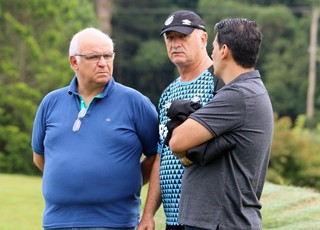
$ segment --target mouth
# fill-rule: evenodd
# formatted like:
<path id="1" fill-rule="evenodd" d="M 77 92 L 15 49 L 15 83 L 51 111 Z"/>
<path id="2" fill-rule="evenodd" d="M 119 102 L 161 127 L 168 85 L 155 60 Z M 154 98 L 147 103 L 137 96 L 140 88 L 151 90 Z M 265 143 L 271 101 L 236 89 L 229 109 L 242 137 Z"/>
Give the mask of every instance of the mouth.
<path id="1" fill-rule="evenodd" d="M 99 71 L 98 74 L 107 74 L 108 76 L 109 73 L 105 71 Z"/>
<path id="2" fill-rule="evenodd" d="M 175 51 L 170 54 L 172 55 L 181 55 L 185 53 L 179 51 Z"/>
<path id="3" fill-rule="evenodd" d="M 174 48 L 171 52 L 171 54 L 182 54 L 185 52 L 183 50 L 175 49 Z"/>
<path id="4" fill-rule="evenodd" d="M 99 72 L 95 75 L 99 78 L 103 78 L 103 79 L 111 77 L 110 76 L 110 74 L 106 72 Z"/>

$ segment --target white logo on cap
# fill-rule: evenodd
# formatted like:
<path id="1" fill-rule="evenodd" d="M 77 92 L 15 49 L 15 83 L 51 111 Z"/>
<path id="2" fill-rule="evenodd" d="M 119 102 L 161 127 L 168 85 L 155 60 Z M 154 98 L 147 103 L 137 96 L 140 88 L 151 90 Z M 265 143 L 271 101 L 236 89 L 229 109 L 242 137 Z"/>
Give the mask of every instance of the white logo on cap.
<path id="1" fill-rule="evenodd" d="M 185 25 L 191 25 L 191 21 L 187 19 L 183 19 L 185 20 L 182 20 L 182 24 Z"/>
<path id="2" fill-rule="evenodd" d="M 168 17 L 166 21 L 165 22 L 165 26 L 166 26 L 170 25 L 173 21 L 174 19 L 174 15 L 173 15 L 169 17 Z"/>

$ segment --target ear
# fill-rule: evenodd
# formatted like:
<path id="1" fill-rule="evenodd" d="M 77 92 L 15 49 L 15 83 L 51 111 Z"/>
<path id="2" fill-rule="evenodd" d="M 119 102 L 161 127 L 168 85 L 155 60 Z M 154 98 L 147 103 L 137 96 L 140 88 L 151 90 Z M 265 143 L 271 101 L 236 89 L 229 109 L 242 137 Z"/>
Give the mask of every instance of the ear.
<path id="1" fill-rule="evenodd" d="M 75 56 L 69 56 L 69 62 L 71 67 L 74 71 L 78 70 L 78 65 L 77 60 Z"/>
<path id="2" fill-rule="evenodd" d="M 207 45 L 208 35 L 206 32 L 202 33 L 201 38 L 201 39 L 204 46 L 202 47 L 206 48 Z"/>
<path id="3" fill-rule="evenodd" d="M 221 58 L 224 59 L 226 59 L 228 57 L 230 50 L 229 48 L 225 43 L 220 50 L 221 54 Z"/>

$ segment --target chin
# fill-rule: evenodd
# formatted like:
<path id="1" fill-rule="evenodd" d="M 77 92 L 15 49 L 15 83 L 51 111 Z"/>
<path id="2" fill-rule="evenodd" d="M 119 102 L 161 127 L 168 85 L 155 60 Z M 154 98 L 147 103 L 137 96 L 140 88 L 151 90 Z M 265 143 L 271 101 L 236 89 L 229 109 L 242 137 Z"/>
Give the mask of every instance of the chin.
<path id="1" fill-rule="evenodd" d="M 111 77 L 109 76 L 105 76 L 102 75 L 98 76 L 98 78 L 96 80 L 101 83 L 108 83 L 110 81 Z"/>

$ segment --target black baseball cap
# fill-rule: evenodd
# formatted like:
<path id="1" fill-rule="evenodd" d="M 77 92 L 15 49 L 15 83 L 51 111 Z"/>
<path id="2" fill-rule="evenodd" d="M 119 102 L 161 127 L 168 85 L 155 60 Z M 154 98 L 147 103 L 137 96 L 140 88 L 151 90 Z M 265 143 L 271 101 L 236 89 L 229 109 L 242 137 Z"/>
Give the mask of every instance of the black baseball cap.
<path id="1" fill-rule="evenodd" d="M 179 10 L 169 15 L 164 24 L 161 31 L 160 36 L 162 36 L 165 32 L 170 31 L 174 31 L 187 35 L 193 32 L 194 29 L 200 29 L 206 31 L 204 23 L 200 16 L 195 13 L 191 11 L 185 10 Z"/>

